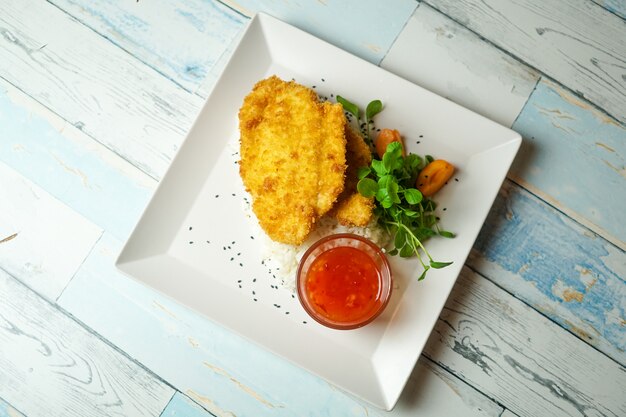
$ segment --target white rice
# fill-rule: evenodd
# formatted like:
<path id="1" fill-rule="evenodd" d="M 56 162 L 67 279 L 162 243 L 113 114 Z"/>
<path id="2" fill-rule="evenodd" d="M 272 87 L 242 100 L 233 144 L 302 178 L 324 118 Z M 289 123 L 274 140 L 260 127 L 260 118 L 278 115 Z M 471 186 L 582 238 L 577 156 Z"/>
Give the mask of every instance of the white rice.
<path id="1" fill-rule="evenodd" d="M 261 254 L 264 265 L 268 268 L 283 287 L 293 292 L 296 292 L 296 274 L 299 262 L 310 246 L 320 239 L 332 234 L 343 233 L 352 233 L 367 238 L 383 249 L 389 242 L 389 236 L 385 230 L 378 225 L 374 219 L 367 227 L 344 226 L 338 223 L 335 219 L 324 217 L 318 221 L 316 226 L 304 243 L 298 246 L 285 244 L 271 240 L 259 226 L 256 217 L 252 211 L 250 204 L 245 204 L 245 212 L 252 226 L 255 238 L 261 246 Z"/>

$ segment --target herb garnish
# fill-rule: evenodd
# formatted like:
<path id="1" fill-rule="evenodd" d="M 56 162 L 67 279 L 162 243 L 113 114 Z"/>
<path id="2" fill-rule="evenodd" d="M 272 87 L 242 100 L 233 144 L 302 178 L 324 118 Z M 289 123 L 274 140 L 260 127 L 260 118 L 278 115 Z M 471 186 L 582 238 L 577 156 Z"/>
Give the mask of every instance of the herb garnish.
<path id="1" fill-rule="evenodd" d="M 373 151 L 370 167 L 361 167 L 358 171 L 358 180 L 357 189 L 360 194 L 369 198 L 374 197 L 376 202 L 374 213 L 378 222 L 393 238 L 393 249 L 387 252 L 391 255 L 397 255 L 406 258 L 416 255 L 424 270 L 417 280 L 423 280 L 429 268 L 440 269 L 452 264 L 452 262 L 439 262 L 434 260 L 422 243 L 429 238 L 437 235 L 448 238 L 454 237 L 454 233 L 439 229 L 439 219 L 435 214 L 436 203 L 432 199 L 424 197 L 420 191 L 415 188 L 416 180 L 422 168 L 434 159 L 429 154 L 423 158 L 415 154 L 409 154 L 405 157 L 402 156 L 402 144 L 393 141 L 388 146 L 381 160 Z M 383 106 L 379 99 L 369 103 L 366 110 L 366 140 L 371 147 L 372 141 L 369 135 L 369 127 L 371 118 L 381 111 Z M 360 113 L 358 107 L 338 95 L 337 101 L 360 122 Z M 428 259 L 426 263 L 423 254 Z"/>
<path id="2" fill-rule="evenodd" d="M 380 112 L 383 108 L 382 102 L 379 100 L 372 101 L 367 105 L 365 113 L 365 121 L 362 122 L 360 110 L 357 106 L 341 96 L 337 94 L 337 101 L 343 106 L 344 110 L 351 114 L 355 117 L 356 121 L 360 128 L 361 132 L 364 136 L 365 141 L 371 149 L 373 146 L 373 142 L 370 136 L 371 125 L 373 122 L 373 117 Z"/>

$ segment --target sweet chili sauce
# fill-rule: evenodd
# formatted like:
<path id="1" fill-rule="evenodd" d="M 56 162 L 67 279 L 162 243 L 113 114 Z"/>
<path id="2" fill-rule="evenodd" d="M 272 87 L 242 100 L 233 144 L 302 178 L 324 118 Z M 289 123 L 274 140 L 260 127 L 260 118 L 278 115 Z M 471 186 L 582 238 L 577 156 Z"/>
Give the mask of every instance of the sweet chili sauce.
<path id="1" fill-rule="evenodd" d="M 320 315 L 336 322 L 353 322 L 368 318 L 376 312 L 383 302 L 381 298 L 381 274 L 374 260 L 366 253 L 358 248 L 347 246 L 343 246 L 330 249 L 320 254 L 312 263 L 306 275 L 305 288 L 311 307 Z"/>

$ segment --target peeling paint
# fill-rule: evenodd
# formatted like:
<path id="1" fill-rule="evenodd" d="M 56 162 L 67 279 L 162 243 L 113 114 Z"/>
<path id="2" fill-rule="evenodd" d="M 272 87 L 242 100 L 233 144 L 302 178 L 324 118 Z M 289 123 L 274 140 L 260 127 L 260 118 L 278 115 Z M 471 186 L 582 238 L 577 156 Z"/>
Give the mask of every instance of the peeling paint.
<path id="1" fill-rule="evenodd" d="M 90 188 L 89 187 L 88 179 L 85 173 L 78 169 L 74 168 L 71 167 L 66 164 L 59 158 L 55 155 L 52 155 L 55 160 L 59 163 L 64 170 L 79 177 L 86 188 Z"/>
<path id="2" fill-rule="evenodd" d="M 199 344 L 194 338 L 190 337 L 188 337 L 188 341 L 191 346 L 195 348 L 196 348 L 200 345 Z"/>
<path id="3" fill-rule="evenodd" d="M 0 240 L 0 243 L 4 243 L 9 241 L 17 237 L 18 233 L 15 233 L 11 235 Z"/>
<path id="4" fill-rule="evenodd" d="M 161 310 L 173 318 L 177 320 L 178 320 L 178 317 L 172 312 L 161 304 L 159 303 L 155 300 L 153 300 L 153 305 Z"/>
<path id="5" fill-rule="evenodd" d="M 380 46 L 372 44 L 364 44 L 365 47 L 375 53 L 381 53 L 379 52 L 383 49 Z"/>
<path id="6" fill-rule="evenodd" d="M 232 382 L 239 388 L 256 400 L 270 408 L 282 408 L 282 405 L 278 405 L 273 404 L 265 399 L 261 395 L 251 388 L 245 385 L 232 376 L 225 370 L 209 363 L 205 361 L 203 365 L 210 369 L 214 372 L 218 374 L 228 378 Z"/>
<path id="7" fill-rule="evenodd" d="M 616 151 L 612 148 L 605 144 L 600 142 L 595 142 L 596 145 L 605 149 L 609 151 L 610 152 L 615 153 Z"/>
<path id="8" fill-rule="evenodd" d="M 189 397 L 196 401 L 200 404 L 206 407 L 206 409 L 217 417 L 236 417 L 236 415 L 230 411 L 227 411 L 220 408 L 209 398 L 205 396 L 199 394 L 193 390 L 190 389 L 185 392 Z"/>

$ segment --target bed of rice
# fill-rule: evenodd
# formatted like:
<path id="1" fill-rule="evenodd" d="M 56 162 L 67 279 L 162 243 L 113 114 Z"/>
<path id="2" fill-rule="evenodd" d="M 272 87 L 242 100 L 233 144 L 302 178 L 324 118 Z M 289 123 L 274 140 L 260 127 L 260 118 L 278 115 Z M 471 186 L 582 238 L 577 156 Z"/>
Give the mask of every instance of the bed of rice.
<path id="1" fill-rule="evenodd" d="M 340 225 L 335 219 L 324 217 L 318 221 L 317 225 L 304 243 L 298 246 L 285 244 L 271 240 L 260 227 L 254 214 L 251 209 L 250 204 L 245 204 L 245 210 L 253 229 L 255 239 L 259 242 L 264 265 L 271 271 L 273 276 L 280 282 L 281 286 L 293 292 L 296 292 L 296 273 L 300 259 L 311 245 L 320 239 L 331 234 L 344 233 L 352 233 L 367 238 L 383 249 L 389 242 L 389 237 L 385 230 L 376 224 L 375 220 L 365 227 L 356 227 Z"/>

